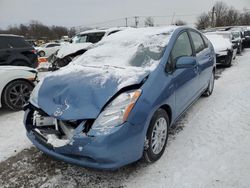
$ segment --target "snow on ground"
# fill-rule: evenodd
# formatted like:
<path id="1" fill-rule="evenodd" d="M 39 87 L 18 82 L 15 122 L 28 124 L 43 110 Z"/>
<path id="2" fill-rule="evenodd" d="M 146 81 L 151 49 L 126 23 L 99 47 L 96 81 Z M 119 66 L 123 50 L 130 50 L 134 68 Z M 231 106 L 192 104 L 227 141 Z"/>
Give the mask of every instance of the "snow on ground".
<path id="1" fill-rule="evenodd" d="M 30 141 L 26 138 L 25 129 L 22 122 L 24 112 L 11 112 L 4 109 L 0 109 L 0 125 L 1 129 L 0 134 L 0 162 L 5 160 L 9 157 L 26 148 L 32 145 L 31 144 Z"/>
<path id="2" fill-rule="evenodd" d="M 169 143 L 164 155 L 159 161 L 154 164 L 150 165 L 145 169 L 134 174 L 127 181 L 127 187 L 180 187 L 185 188 L 200 187 L 204 188 L 217 187 L 238 187 L 245 188 L 250 187 L 250 114 L 250 76 L 249 72 L 250 68 L 250 51 L 248 50 L 243 56 L 238 57 L 237 64 L 223 72 L 223 77 L 216 82 L 213 95 L 209 98 L 202 98 L 188 111 L 183 131 L 179 133 L 177 137 Z"/>
<path id="3" fill-rule="evenodd" d="M 215 84 L 215 89 L 213 95 L 208 98 L 201 98 L 190 108 L 182 119 L 177 124 L 177 128 L 173 129 L 173 132 L 178 132 L 171 135 L 165 152 L 161 159 L 155 163 L 149 165 L 143 162 L 136 163 L 112 172 L 101 171 L 79 167 L 61 162 L 55 160 L 42 154 L 36 148 L 27 149 L 3 162 L 0 163 L 0 187 L 83 187 L 129 187 L 182 188 L 246 188 L 250 187 L 250 118 L 249 114 L 250 110 L 250 50 L 246 50 L 243 56 L 237 57 L 237 60 L 232 67 L 225 70 Z M 4 111 L 0 111 L 0 124 L 1 128 L 0 135 L 0 151 L 2 156 L 2 151 L 6 154 L 5 149 L 12 148 L 6 157 L 11 154 L 14 154 L 13 149 L 30 146 L 25 140 L 26 140 L 22 126 L 22 112 L 14 113 L 8 113 Z"/>

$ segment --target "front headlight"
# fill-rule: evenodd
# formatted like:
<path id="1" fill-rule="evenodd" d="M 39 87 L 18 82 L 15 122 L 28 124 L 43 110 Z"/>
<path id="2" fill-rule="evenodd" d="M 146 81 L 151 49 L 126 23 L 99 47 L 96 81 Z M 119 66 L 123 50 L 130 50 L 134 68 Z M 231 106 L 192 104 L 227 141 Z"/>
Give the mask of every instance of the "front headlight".
<path id="1" fill-rule="evenodd" d="M 113 128 L 120 125 L 126 121 L 128 117 L 136 102 L 141 94 L 141 90 L 136 90 L 128 92 L 120 94 L 117 98 L 116 98 L 103 110 L 95 121 L 92 127 L 92 130 L 97 130 L 100 132 L 100 130 L 103 134 L 107 133 Z"/>
<path id="2" fill-rule="evenodd" d="M 38 108 L 39 108 L 38 101 L 38 93 L 41 86 L 41 82 L 39 82 L 33 90 L 30 96 L 29 102 L 34 106 Z"/>

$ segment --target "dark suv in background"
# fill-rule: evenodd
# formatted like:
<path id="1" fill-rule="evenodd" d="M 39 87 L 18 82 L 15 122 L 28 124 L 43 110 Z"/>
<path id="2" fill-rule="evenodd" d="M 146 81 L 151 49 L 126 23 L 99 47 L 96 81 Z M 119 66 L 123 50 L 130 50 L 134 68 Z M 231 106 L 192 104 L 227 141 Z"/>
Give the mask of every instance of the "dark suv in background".
<path id="1" fill-rule="evenodd" d="M 37 65 L 38 61 L 36 52 L 34 48 L 29 43 L 25 41 L 23 37 L 15 35 L 0 34 L 0 65 L 7 65 L 24 66 L 33 67 L 33 68 L 37 67 Z"/>

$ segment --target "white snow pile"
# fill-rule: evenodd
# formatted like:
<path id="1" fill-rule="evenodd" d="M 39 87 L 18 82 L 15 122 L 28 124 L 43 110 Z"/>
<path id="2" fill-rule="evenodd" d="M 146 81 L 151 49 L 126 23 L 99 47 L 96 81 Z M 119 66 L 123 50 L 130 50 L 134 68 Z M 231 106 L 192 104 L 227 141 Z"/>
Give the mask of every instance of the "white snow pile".
<path id="1" fill-rule="evenodd" d="M 230 49 L 232 48 L 232 44 L 229 39 L 226 38 L 220 35 L 214 34 L 205 34 L 205 35 L 210 41 L 213 45 L 216 53 L 219 54 L 223 51 L 227 51 L 225 50 Z"/>
<path id="2" fill-rule="evenodd" d="M 56 56 L 59 58 L 62 58 L 66 56 L 77 52 L 77 51 L 86 49 L 86 50 L 90 48 L 93 44 L 91 43 L 69 43 L 71 44 L 66 44 L 58 51 Z"/>

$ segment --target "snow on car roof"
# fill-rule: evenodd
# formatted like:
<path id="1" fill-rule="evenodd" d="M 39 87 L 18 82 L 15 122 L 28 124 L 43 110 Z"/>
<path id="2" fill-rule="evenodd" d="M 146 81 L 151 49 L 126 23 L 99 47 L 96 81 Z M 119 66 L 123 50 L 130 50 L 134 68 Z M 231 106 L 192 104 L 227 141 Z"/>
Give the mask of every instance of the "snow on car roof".
<path id="1" fill-rule="evenodd" d="M 163 54 L 163 52 L 169 41 L 172 32 L 178 27 L 174 26 L 170 26 L 168 27 L 140 28 L 130 28 L 126 30 L 116 33 L 107 37 L 98 43 L 91 49 L 84 54 L 76 60 L 71 63 L 73 65 L 96 65 L 100 66 L 107 65 L 121 67 L 125 67 L 129 66 L 136 67 L 146 67 L 151 66 L 155 62 L 159 62 Z"/>

